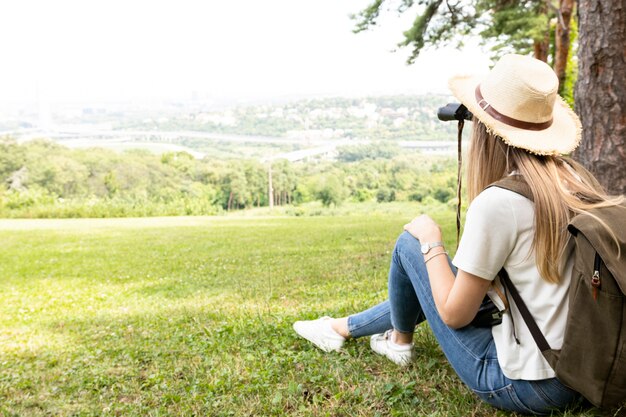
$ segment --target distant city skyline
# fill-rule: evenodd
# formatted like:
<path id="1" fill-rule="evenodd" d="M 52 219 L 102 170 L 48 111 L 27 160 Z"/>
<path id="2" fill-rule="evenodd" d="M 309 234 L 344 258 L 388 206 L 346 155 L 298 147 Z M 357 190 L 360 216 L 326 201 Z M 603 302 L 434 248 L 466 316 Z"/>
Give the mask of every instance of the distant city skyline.
<path id="1" fill-rule="evenodd" d="M 0 5 L 0 49 L 4 61 L 0 79 L 0 104 L 23 102 L 37 103 L 117 101 L 186 98 L 193 97 L 218 100 L 251 100 L 314 96 L 356 96 L 390 94 L 447 93 L 446 80 L 456 72 L 485 72 L 489 62 L 486 55 L 470 39 L 464 51 L 447 48 L 436 51 L 425 51 L 413 66 L 405 65 L 409 51 L 401 49 L 391 54 L 414 18 L 411 12 L 397 18 L 392 11 L 382 18 L 379 27 L 366 33 L 353 34 L 354 22 L 347 16 L 364 8 L 371 0 L 348 0 L 344 1 L 234 0 L 228 2 L 183 0 L 179 1 L 111 0 L 104 2 L 23 0 L 19 2 L 5 2 Z"/>

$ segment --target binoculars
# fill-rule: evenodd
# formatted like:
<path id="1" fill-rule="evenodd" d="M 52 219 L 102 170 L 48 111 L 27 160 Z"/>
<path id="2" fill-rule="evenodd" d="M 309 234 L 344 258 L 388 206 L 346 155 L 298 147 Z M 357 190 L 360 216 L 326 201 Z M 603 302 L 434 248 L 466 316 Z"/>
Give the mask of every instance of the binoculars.
<path id="1" fill-rule="evenodd" d="M 437 114 L 438 118 L 442 121 L 465 120 L 471 121 L 473 116 L 471 112 L 463 104 L 457 103 L 448 103 L 447 105 L 438 109 Z"/>

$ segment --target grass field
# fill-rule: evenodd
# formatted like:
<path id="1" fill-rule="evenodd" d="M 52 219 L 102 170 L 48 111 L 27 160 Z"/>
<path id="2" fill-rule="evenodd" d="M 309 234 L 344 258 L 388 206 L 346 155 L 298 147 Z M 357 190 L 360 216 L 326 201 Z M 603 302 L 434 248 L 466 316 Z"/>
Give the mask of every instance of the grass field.
<path id="1" fill-rule="evenodd" d="M 378 211 L 348 215 L 305 217 L 241 217 L 24 221 L 0 219 L 0 415 L 7 416 L 267 416 L 385 416 L 389 415 L 438 416 L 492 416 L 507 415 L 480 403 L 456 378 L 426 326 L 418 328 L 416 344 L 418 360 L 404 371 L 370 352 L 367 340 L 351 341 L 343 353 L 325 354 L 297 337 L 290 326 L 294 320 L 325 315 L 343 316 L 384 300 L 390 252 L 403 224 L 418 212 L 417 206 L 405 205 L 388 212 Z M 442 222 L 451 248 L 454 240 L 453 212 L 445 211 L 433 215 Z M 566 413 L 570 416 L 600 415 L 592 410 Z"/>

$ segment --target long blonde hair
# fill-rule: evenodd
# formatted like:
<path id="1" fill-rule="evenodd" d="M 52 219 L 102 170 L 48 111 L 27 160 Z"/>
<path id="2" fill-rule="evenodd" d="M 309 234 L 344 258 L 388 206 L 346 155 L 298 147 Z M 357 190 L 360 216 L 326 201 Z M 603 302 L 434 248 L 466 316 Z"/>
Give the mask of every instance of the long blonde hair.
<path id="1" fill-rule="evenodd" d="M 535 205 L 534 237 L 532 247 L 535 253 L 543 255 L 536 257 L 537 267 L 542 278 L 549 282 L 556 283 L 560 282 L 559 261 L 565 249 L 568 239 L 567 225 L 575 213 L 587 213 L 590 209 L 620 204 L 624 197 L 609 197 L 594 177 L 578 164 L 571 162 L 566 163 L 562 157 L 534 155 L 525 150 L 508 146 L 498 137 L 488 132 L 484 124 L 475 120 L 468 154 L 467 173 L 468 194 L 470 202 L 489 185 L 514 171 L 521 175 L 530 187 Z M 576 172 L 567 165 L 575 165 Z"/>

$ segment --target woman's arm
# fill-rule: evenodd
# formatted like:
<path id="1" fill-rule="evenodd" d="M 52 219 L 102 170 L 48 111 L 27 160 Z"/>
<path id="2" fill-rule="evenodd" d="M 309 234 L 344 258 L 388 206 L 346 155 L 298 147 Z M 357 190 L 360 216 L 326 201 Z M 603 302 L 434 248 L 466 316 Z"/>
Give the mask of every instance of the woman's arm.
<path id="1" fill-rule="evenodd" d="M 490 281 L 461 270 L 457 273 L 456 279 L 449 265 L 447 255 L 432 256 L 445 250 L 440 247 L 431 249 L 425 258 L 434 300 L 440 316 L 445 324 L 453 328 L 460 328 L 468 324 L 473 320 L 490 285 Z M 441 241 L 442 237 L 440 228 L 429 216 L 423 215 L 416 218 L 403 228 L 423 243 Z"/>

